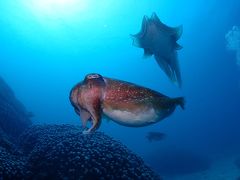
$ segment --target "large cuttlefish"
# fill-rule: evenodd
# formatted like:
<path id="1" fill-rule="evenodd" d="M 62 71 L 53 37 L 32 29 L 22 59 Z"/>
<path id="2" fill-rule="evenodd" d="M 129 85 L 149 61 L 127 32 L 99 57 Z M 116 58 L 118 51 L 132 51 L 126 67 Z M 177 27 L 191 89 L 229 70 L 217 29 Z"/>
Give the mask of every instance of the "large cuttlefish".
<path id="1" fill-rule="evenodd" d="M 98 129 L 101 123 L 101 119 L 103 115 L 122 125 L 126 126 L 135 127 L 139 127 L 149 125 L 157 122 L 165 118 L 171 114 L 175 109 L 178 104 L 184 109 L 184 100 L 182 97 L 174 98 L 170 98 L 160 93 L 150 89 L 127 82 L 104 77 L 99 74 L 87 74 L 84 80 L 73 87 L 70 93 L 70 101 L 74 108 L 76 113 L 80 116 L 82 122 L 83 128 L 86 128 L 87 121 L 91 119 L 92 125 L 89 129 L 84 131 L 84 133 L 89 133 L 93 132 Z"/>
<path id="2" fill-rule="evenodd" d="M 177 58 L 177 54 L 176 50 L 180 50 L 182 47 L 175 42 L 182 36 L 182 26 L 174 28 L 168 26 L 162 23 L 154 12 L 150 18 L 144 15 L 142 22 L 142 26 L 140 32 L 132 36 L 133 41 L 133 45 L 144 49 L 144 56 L 147 57 L 154 55 L 155 59 L 162 70 L 164 71 L 171 81 L 176 82 L 180 87 L 182 83 L 181 77 L 180 70 Z"/>

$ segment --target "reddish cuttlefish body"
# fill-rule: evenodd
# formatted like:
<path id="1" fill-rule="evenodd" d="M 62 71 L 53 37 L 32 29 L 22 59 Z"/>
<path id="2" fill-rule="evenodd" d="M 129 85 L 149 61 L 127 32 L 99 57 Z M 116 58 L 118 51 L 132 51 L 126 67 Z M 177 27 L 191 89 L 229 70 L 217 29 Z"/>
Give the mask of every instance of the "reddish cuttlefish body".
<path id="1" fill-rule="evenodd" d="M 88 120 L 92 120 L 92 126 L 87 130 L 83 133 L 89 133 L 93 132 L 98 129 L 101 123 L 102 115 L 106 116 L 111 119 L 117 123 L 125 126 L 138 127 L 149 125 L 158 122 L 172 114 L 178 104 L 184 109 L 184 100 L 182 97 L 176 98 L 170 98 L 160 93 L 150 89 L 127 82 L 119 80 L 103 77 L 99 74 L 88 74 L 83 81 L 74 86 L 70 93 L 70 100 L 76 112 L 80 117 L 82 121 L 83 127 L 85 128 Z"/>

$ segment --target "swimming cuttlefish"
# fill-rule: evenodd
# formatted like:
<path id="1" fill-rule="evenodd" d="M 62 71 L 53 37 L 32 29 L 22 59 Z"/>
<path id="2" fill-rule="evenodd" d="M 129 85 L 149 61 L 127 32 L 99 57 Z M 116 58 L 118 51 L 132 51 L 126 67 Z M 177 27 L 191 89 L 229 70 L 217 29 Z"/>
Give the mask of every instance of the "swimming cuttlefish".
<path id="1" fill-rule="evenodd" d="M 177 56 L 177 51 L 183 48 L 176 42 L 181 36 L 183 31 L 183 27 L 179 26 L 174 28 L 168 26 L 162 23 L 156 14 L 157 13 L 153 13 L 151 17 L 144 16 L 142 22 L 142 26 L 140 32 L 136 34 L 131 36 L 133 40 L 133 45 L 144 49 L 144 57 L 149 57 L 153 55 L 161 69 L 162 69 L 171 81 L 177 83 L 180 88 L 182 83 L 180 69 Z"/>
<path id="2" fill-rule="evenodd" d="M 117 80 L 101 76 L 100 74 L 87 74 L 84 80 L 73 87 L 70 93 L 70 101 L 74 108 L 76 113 L 80 116 L 82 123 L 83 128 L 85 129 L 87 122 L 91 120 L 92 126 L 87 130 L 83 131 L 83 133 L 90 133 L 94 131 L 99 128 L 101 121 L 102 116 L 106 116 L 107 118 L 112 120 L 119 124 L 126 126 L 133 127 L 139 127 L 149 125 L 158 122 L 172 114 L 178 104 L 184 109 L 184 97 L 170 98 L 160 93 L 150 89 L 131 83 L 119 80 Z"/>

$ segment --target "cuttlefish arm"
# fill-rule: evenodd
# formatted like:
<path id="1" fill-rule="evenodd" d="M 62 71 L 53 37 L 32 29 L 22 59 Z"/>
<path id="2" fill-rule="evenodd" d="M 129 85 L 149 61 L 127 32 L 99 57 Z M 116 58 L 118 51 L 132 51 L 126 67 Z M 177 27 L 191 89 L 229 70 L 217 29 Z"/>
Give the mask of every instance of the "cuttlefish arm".
<path id="1" fill-rule="evenodd" d="M 82 126 L 84 130 L 85 129 L 88 121 L 91 121 L 92 125 L 89 129 L 83 131 L 84 134 L 88 134 L 93 132 L 100 127 L 102 110 L 101 106 L 103 98 L 104 90 L 105 86 L 105 82 L 102 76 L 98 74 L 93 73 L 88 75 L 87 75 L 83 81 L 75 86 L 74 87 L 70 92 L 70 101 L 75 110 L 75 112 L 79 115 L 82 122 Z"/>
<path id="2" fill-rule="evenodd" d="M 84 117 L 82 119 L 83 126 L 87 127 L 86 126 L 87 121 L 89 118 L 90 117 L 92 121 L 91 120 L 92 124 L 91 127 L 88 129 L 83 131 L 83 134 L 88 134 L 93 132 L 99 128 L 101 124 L 101 106 L 100 101 L 99 99 L 95 99 L 92 103 L 93 104 L 89 104 L 87 108 L 88 111 L 85 111 L 83 115 Z"/>
<path id="3" fill-rule="evenodd" d="M 86 127 L 87 121 L 90 119 L 91 115 L 89 112 L 81 107 L 79 102 L 80 100 L 79 96 L 82 83 L 79 83 L 79 84 L 75 86 L 76 87 L 72 89 L 70 93 L 70 97 L 69 98 L 72 105 L 73 106 L 76 113 L 79 116 L 82 123 L 82 128 L 85 129 Z"/>
<path id="4" fill-rule="evenodd" d="M 87 121 L 91 118 L 91 114 L 87 111 L 81 108 L 79 108 L 80 110 L 76 113 L 79 115 L 82 122 L 82 128 L 85 129 L 87 124 Z"/>
<path id="5" fill-rule="evenodd" d="M 89 111 L 84 109 L 80 107 L 77 109 L 75 109 L 75 111 L 80 117 L 81 123 L 82 121 L 83 134 L 87 134 L 91 133 L 97 129 L 98 129 L 101 123 L 101 117 L 100 108 L 99 110 L 98 106 L 94 106 L 96 107 L 88 107 Z M 89 129 L 85 130 L 83 129 L 86 129 L 87 121 L 91 119 L 92 125 Z"/>
<path id="6" fill-rule="evenodd" d="M 77 88 L 73 90 L 72 89 L 70 99 L 71 103 L 74 107 L 76 114 L 78 114 L 82 123 L 83 133 L 86 134 L 92 133 L 94 131 L 99 128 L 99 127 L 101 123 L 101 102 L 98 96 L 91 96 L 91 98 L 87 98 L 87 102 L 85 107 L 82 107 L 80 102 L 82 101 L 81 96 L 79 93 L 80 92 L 78 88 Z M 87 122 L 90 121 L 91 119 L 92 125 L 89 129 L 85 130 L 83 129 L 86 129 Z M 93 93 L 94 95 L 94 92 Z"/>
<path id="7" fill-rule="evenodd" d="M 101 116 L 102 112 L 101 105 L 103 90 L 104 85 L 101 79 L 100 80 L 94 76 L 93 75 L 87 78 L 90 78 L 88 79 L 87 79 L 84 86 L 83 87 L 81 95 L 78 96 L 78 102 L 80 106 L 81 104 L 81 109 L 80 116 L 82 120 L 83 126 L 84 127 L 86 127 L 86 124 L 90 117 L 92 125 L 91 126 L 89 129 L 83 131 L 84 134 L 88 134 L 93 132 L 99 128 L 101 123 Z"/>
<path id="8" fill-rule="evenodd" d="M 142 22 L 142 24 L 140 32 L 136 34 L 132 35 L 132 34 L 130 35 L 133 41 L 133 45 L 140 48 L 143 48 L 143 43 L 142 39 L 145 35 L 147 30 L 148 22 L 148 17 L 146 16 L 144 16 Z"/>

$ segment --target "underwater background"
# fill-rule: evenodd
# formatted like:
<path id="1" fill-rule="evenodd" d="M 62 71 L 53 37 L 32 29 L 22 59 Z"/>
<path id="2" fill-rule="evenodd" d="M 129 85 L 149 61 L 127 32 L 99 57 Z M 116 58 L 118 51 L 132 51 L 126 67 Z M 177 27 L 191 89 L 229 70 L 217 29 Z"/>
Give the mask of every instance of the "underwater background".
<path id="1" fill-rule="evenodd" d="M 224 1 L 208 0 L 183 1 L 171 0 L 138 0 L 99 0 L 12 0 L 6 1 L 0 0 L 0 75 L 9 85 L 13 89 L 16 96 L 34 116 L 32 120 L 34 124 L 62 124 L 81 125 L 80 119 L 75 113 L 69 101 L 69 94 L 72 87 L 77 83 L 83 80 L 86 74 L 94 72 L 104 76 L 123 80 L 135 83 L 155 90 L 171 97 L 185 96 L 186 102 L 186 107 L 184 111 L 179 108 L 169 117 L 158 123 L 147 127 L 135 128 L 124 127 L 110 121 L 103 120 L 99 130 L 120 141 L 134 152 L 142 157 L 147 164 L 165 179 L 235 179 L 240 176 L 240 168 L 235 165 L 235 159 L 240 158 L 240 66 L 236 55 L 240 48 L 232 50 L 227 47 L 228 39 L 226 35 L 235 26 L 240 26 L 240 2 L 233 0 Z M 182 89 L 171 83 L 153 58 L 143 58 L 143 50 L 133 46 L 130 35 L 139 32 L 143 15 L 151 16 L 152 12 L 156 12 L 161 21 L 172 27 L 183 24 L 183 34 L 178 42 L 183 48 L 178 53 L 183 83 Z M 167 134 L 163 140 L 155 142 L 149 142 L 145 136 L 152 131 Z M 240 39 L 240 34 L 236 40 L 239 44 Z"/>

